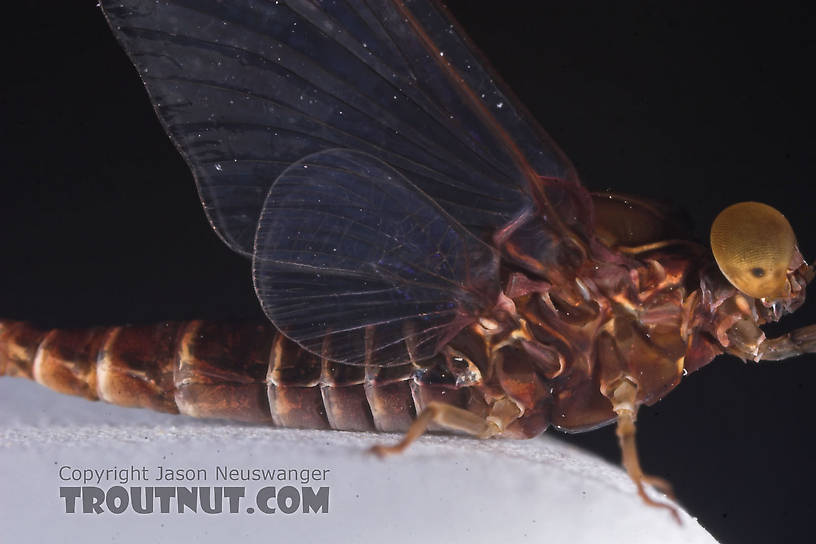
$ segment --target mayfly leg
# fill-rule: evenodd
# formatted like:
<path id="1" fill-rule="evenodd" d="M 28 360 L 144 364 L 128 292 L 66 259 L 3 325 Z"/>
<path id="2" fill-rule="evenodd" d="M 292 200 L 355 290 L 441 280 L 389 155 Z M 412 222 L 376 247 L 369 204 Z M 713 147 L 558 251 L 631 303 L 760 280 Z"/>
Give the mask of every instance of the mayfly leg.
<path id="1" fill-rule="evenodd" d="M 669 497 L 674 498 L 673 490 L 667 481 L 658 477 L 644 474 L 640 464 L 635 438 L 636 434 L 636 411 L 637 385 L 624 378 L 617 386 L 612 389 L 610 396 L 614 410 L 618 417 L 616 431 L 622 455 L 622 463 L 632 481 L 635 483 L 639 495 L 644 502 L 651 506 L 668 509 L 677 522 L 682 523 L 676 508 L 669 504 L 656 501 L 647 495 L 644 484 L 651 485 Z"/>
<path id="2" fill-rule="evenodd" d="M 816 324 L 796 329 L 779 337 L 764 340 L 757 348 L 757 360 L 764 360 L 773 361 L 780 360 L 808 353 L 816 353 Z"/>
<path id="3" fill-rule="evenodd" d="M 379 444 L 372 447 L 371 452 L 381 457 L 402 452 L 413 442 L 423 434 L 431 423 L 435 423 L 447 429 L 461 431 L 482 438 L 487 438 L 500 432 L 500 428 L 495 423 L 461 408 L 438 402 L 430 402 L 411 425 L 400 442 L 392 446 L 387 446 Z"/>
<path id="4" fill-rule="evenodd" d="M 501 434 L 508 424 L 518 418 L 521 413 L 517 406 L 508 399 L 502 399 L 493 403 L 488 417 L 483 417 L 467 410 L 447 404 L 435 401 L 428 404 L 411 425 L 400 442 L 392 446 L 376 445 L 371 448 L 371 452 L 382 457 L 387 455 L 400 453 L 406 449 L 409 445 L 426 432 L 429 425 L 434 423 L 448 430 L 462 432 L 480 438 L 488 438 Z"/>

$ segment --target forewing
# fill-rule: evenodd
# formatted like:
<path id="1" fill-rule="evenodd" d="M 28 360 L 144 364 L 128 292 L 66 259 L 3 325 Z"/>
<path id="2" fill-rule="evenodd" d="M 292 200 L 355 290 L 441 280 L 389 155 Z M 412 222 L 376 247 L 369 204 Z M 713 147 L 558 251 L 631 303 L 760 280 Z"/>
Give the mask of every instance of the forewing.
<path id="1" fill-rule="evenodd" d="M 181 0 L 103 0 L 102 6 L 114 32 L 133 61 L 148 90 L 160 120 L 193 171 L 205 211 L 218 233 L 231 248 L 249 255 L 259 215 L 270 186 L 290 164 L 311 153 L 339 147 L 364 151 L 388 163 L 440 204 L 453 217 L 483 240 L 531 205 L 546 206 L 546 198 L 535 186 L 543 179 L 575 180 L 571 165 L 513 97 L 504 90 L 452 20 L 434 1 L 368 0 L 323 1 Z"/>
<path id="2" fill-rule="evenodd" d="M 329 150 L 306 157 L 287 168 L 271 188 L 259 222 L 253 265 L 256 290 L 265 311 L 277 328 L 306 349 L 325 358 L 354 365 L 384 366 L 414 362 L 430 357 L 459 330 L 495 304 L 498 298 L 498 255 L 494 249 L 481 242 L 400 173 L 379 159 L 353 150 Z"/>

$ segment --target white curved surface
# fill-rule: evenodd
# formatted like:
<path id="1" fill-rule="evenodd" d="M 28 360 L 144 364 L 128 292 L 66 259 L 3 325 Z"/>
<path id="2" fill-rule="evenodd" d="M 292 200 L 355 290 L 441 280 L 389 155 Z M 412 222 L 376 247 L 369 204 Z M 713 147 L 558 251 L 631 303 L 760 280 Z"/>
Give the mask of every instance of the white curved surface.
<path id="1" fill-rule="evenodd" d="M 432 436 L 423 438 L 404 455 L 382 461 L 364 452 L 367 447 L 379 441 L 393 442 L 397 436 L 329 431 L 301 431 L 234 425 L 122 408 L 60 395 L 23 380 L 0 378 L 0 478 L 4 490 L 0 495 L 0 538 L 4 542 L 66 541 L 99 542 L 283 542 L 470 543 L 489 542 L 608 543 L 714 543 L 714 539 L 683 511 L 683 526 L 677 525 L 665 510 L 644 507 L 625 474 L 615 466 L 547 437 L 526 441 L 480 441 L 458 437 Z M 330 487 L 329 513 L 283 514 L 235 513 L 137 514 L 129 510 L 121 514 L 67 514 L 58 487 L 79 484 L 59 481 L 59 466 L 98 468 L 148 466 L 152 476 L 157 466 L 200 467 L 209 471 L 207 485 L 244 485 L 249 499 L 264 485 L 285 485 L 292 482 L 215 482 L 212 475 L 217 465 L 240 468 L 329 468 L 325 484 Z M 140 482 L 133 485 L 161 485 L 165 482 Z M 197 482 L 173 482 L 177 485 L 193 485 Z M 118 484 L 102 481 L 103 488 Z"/>

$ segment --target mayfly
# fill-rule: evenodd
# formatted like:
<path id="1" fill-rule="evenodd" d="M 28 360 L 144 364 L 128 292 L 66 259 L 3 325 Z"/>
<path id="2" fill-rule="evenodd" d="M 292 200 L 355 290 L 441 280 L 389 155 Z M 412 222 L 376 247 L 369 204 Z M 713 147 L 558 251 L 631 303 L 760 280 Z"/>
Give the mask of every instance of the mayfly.
<path id="1" fill-rule="evenodd" d="M 714 222 L 710 249 L 692 242 L 667 210 L 643 199 L 588 192 L 580 183 L 574 168 L 490 69 L 447 13 L 433 2 L 369 2 L 103 2 L 103 11 L 146 85 L 161 122 L 194 173 L 204 208 L 218 235 L 235 251 L 252 258 L 256 293 L 271 323 L 246 325 L 201 322 L 115 327 L 85 331 L 40 330 L 26 323 L 4 321 L 0 327 L 0 374 L 28 377 L 57 390 L 124 405 L 287 426 L 408 432 L 399 446 L 378 451 L 398 451 L 429 426 L 481 436 L 532 437 L 550 427 L 578 432 L 616 421 L 625 466 L 646 501 L 645 482 L 669 490 L 664 481 L 643 474 L 636 457 L 634 421 L 639 405 L 656 403 L 688 373 L 725 351 L 750 360 L 782 359 L 815 348 L 812 327 L 767 340 L 758 327 L 798 308 L 813 272 L 799 254 L 793 232 L 781 214 L 761 204 L 745 203 L 729 208 Z"/>

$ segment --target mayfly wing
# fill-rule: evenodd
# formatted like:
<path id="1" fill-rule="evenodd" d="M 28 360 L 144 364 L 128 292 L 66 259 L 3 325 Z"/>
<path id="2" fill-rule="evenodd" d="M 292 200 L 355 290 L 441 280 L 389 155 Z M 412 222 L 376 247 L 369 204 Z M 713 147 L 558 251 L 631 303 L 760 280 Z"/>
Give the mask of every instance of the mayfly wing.
<path id="1" fill-rule="evenodd" d="M 432 0 L 253 1 L 245 0 L 102 0 L 103 9 L 111 27 L 142 77 L 160 120 L 193 171 L 205 211 L 219 236 L 234 250 L 250 256 L 258 219 L 270 186 L 289 165 L 307 155 L 332 148 L 355 149 L 379 158 L 407 177 L 465 227 L 485 240 L 523 211 L 549 205 L 540 184 L 548 180 L 578 181 L 570 163 L 501 83 L 444 9 Z"/>
<path id="2" fill-rule="evenodd" d="M 355 365 L 386 366 L 425 359 L 435 354 L 445 341 L 496 303 L 499 293 L 497 251 L 482 242 L 391 166 L 363 152 L 339 149 L 319 152 L 294 163 L 279 176 L 269 193 L 259 221 L 253 264 L 256 291 L 266 313 L 277 328 L 308 350 L 327 359 Z"/>

